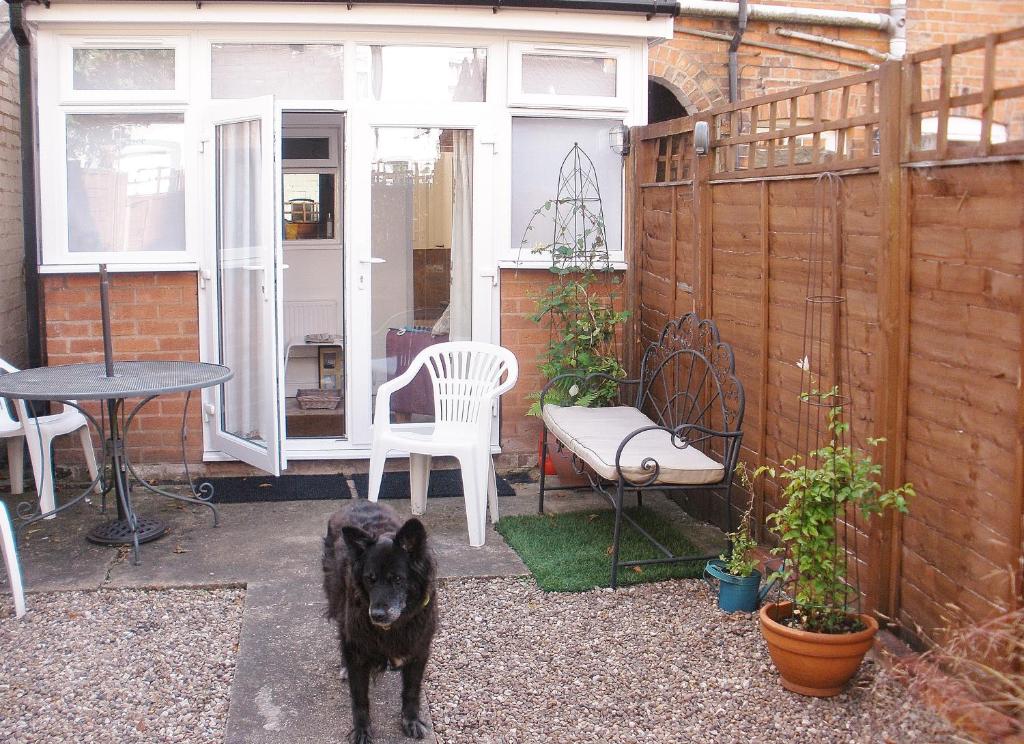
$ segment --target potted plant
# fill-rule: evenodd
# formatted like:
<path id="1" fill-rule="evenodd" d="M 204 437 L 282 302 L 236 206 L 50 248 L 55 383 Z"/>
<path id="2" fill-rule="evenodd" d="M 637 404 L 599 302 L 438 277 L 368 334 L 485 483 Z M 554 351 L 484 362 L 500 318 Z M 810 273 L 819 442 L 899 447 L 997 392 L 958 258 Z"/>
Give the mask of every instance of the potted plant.
<path id="1" fill-rule="evenodd" d="M 837 695 L 855 674 L 878 629 L 877 621 L 870 615 L 853 611 L 860 589 L 850 584 L 846 575 L 845 547 L 840 544 L 837 522 L 851 508 L 866 518 L 890 509 L 906 513 L 906 500 L 915 494 L 910 483 L 885 492 L 876 480 L 882 469 L 870 456 L 844 443 L 849 426 L 843 419 L 843 405 L 831 405 L 827 414 L 829 441 L 804 457 L 796 456 L 786 460 L 777 476 L 785 482 L 782 492 L 783 506 L 768 517 L 770 528 L 782 543 L 774 552 L 786 555 L 777 577 L 792 596 L 792 601 L 766 603 L 759 612 L 761 630 L 785 688 L 801 694 L 822 697 Z M 837 387 L 826 393 L 803 394 L 804 401 L 812 395 L 826 402 L 839 400 Z M 868 439 L 869 446 L 875 447 L 882 439 Z M 760 468 L 772 476 L 776 474 L 773 468 Z"/>
<path id="2" fill-rule="evenodd" d="M 530 250 L 535 254 L 550 253 L 552 281 L 538 298 L 533 320 L 549 329 L 549 339 L 541 355 L 539 369 L 546 381 L 555 381 L 545 392 L 544 404 L 587 406 L 608 405 L 616 400 L 619 390 L 613 378 L 625 378 L 625 372 L 615 353 L 616 334 L 630 312 L 615 309 L 615 287 L 618 283 L 610 265 L 602 206 L 595 168 L 591 158 L 575 143 L 561 164 L 556 196 L 535 210 L 524 232 L 521 249 L 527 246 L 536 222 L 542 215 L 548 215 L 553 223 L 551 241 L 534 243 Z M 569 455 L 549 446 L 548 453 L 563 485 L 580 477 L 572 468 Z M 528 414 L 541 416 L 540 392 L 529 395 L 533 401 Z M 581 378 L 598 372 L 608 377 L 584 382 Z"/>
<path id="3" fill-rule="evenodd" d="M 718 584 L 718 607 L 728 613 L 739 611 L 746 612 L 756 612 L 760 598 L 761 572 L 757 569 L 758 560 L 754 552 L 758 545 L 751 532 L 751 519 L 753 499 L 750 504 L 742 517 L 736 530 L 727 535 L 729 541 L 727 550 L 716 559 L 709 560 L 705 568 L 705 575 L 717 580 Z M 741 464 L 737 469 L 745 483 L 750 483 L 745 477 L 745 471 Z"/>

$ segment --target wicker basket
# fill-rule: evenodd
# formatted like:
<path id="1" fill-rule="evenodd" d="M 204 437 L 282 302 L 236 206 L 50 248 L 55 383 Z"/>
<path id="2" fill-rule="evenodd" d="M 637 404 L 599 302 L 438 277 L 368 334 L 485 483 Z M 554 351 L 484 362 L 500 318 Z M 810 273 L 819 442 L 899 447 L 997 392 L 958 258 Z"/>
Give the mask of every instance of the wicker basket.
<path id="1" fill-rule="evenodd" d="M 296 399 L 299 406 L 302 410 L 317 409 L 327 409 L 332 410 L 337 407 L 341 399 L 341 391 L 329 389 L 298 389 Z"/>

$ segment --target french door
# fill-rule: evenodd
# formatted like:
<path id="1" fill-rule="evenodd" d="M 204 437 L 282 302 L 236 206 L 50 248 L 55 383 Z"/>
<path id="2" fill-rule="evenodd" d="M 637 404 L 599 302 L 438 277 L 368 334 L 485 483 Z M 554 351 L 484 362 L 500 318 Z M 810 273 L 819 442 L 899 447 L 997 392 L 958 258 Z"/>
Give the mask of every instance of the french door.
<path id="1" fill-rule="evenodd" d="M 371 440 L 373 402 L 379 385 L 403 372 L 416 354 L 427 346 L 449 340 L 494 341 L 494 275 L 492 196 L 493 142 L 488 129 L 475 121 L 437 120 L 407 112 L 392 116 L 352 115 L 350 158 L 352 162 L 350 287 L 354 321 L 349 338 L 352 382 L 361 396 L 361 405 L 352 411 L 352 448 L 365 451 Z M 431 390 L 426 378 L 416 380 L 391 398 L 391 416 L 393 424 L 412 427 L 430 425 L 433 411 Z"/>
<path id="2" fill-rule="evenodd" d="M 210 106 L 204 125 L 202 148 L 206 186 L 206 235 L 213 252 L 209 279 L 205 279 L 206 304 L 213 309 L 213 343 L 206 355 L 232 369 L 235 377 L 217 388 L 207 431 L 207 447 L 277 475 L 286 464 L 282 441 L 283 377 L 281 367 L 281 271 L 279 198 L 281 175 L 275 148 L 281 120 L 271 96 Z"/>
<path id="3" fill-rule="evenodd" d="M 237 459 L 278 475 L 289 460 L 367 457 L 372 436 L 372 407 L 378 385 L 400 373 L 419 349 L 446 339 L 495 341 L 496 283 L 492 194 L 494 146 L 488 129 L 471 120 L 430 123 L 409 115 L 377 120 L 364 111 L 347 111 L 344 120 L 344 193 L 338 202 L 343 214 L 342 269 L 337 275 L 344 311 L 343 343 L 345 436 L 286 438 L 286 403 L 282 232 L 281 111 L 270 96 L 211 106 L 204 127 L 203 158 L 208 187 L 205 207 L 211 266 L 203 297 L 208 321 L 204 358 L 232 367 L 236 377 L 217 390 L 208 422 L 206 448 L 211 457 Z M 414 426 L 429 424 L 433 406 L 415 389 L 392 407 L 396 424 Z M 288 281 L 299 280 L 293 266 Z"/>

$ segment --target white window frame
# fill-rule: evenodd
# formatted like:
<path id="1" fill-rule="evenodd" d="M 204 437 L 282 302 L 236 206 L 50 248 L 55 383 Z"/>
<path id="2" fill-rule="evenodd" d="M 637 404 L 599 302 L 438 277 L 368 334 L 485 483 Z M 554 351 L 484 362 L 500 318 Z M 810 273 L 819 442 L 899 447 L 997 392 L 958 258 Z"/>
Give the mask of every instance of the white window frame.
<path id="1" fill-rule="evenodd" d="M 195 145 L 198 141 L 197 125 L 189 105 L 189 79 L 191 67 L 189 37 L 182 35 L 125 34 L 74 35 L 41 36 L 37 45 L 39 60 L 56 57 L 61 64 L 51 66 L 41 65 L 39 75 L 39 140 L 47 146 L 39 148 L 40 213 L 47 217 L 41 221 L 41 273 L 60 273 L 98 264 L 156 270 L 193 270 L 198 264 L 198 251 L 202 241 L 196 202 L 198 173 Z M 182 249 L 171 251 L 70 251 L 68 229 L 67 116 L 81 114 L 114 115 L 178 114 L 183 116 L 182 166 L 185 208 Z M 176 86 L 174 90 L 150 91 L 73 91 L 72 49 L 77 48 L 147 48 L 175 48 Z"/>
<path id="2" fill-rule="evenodd" d="M 62 104 L 117 103 L 136 105 L 150 103 L 172 103 L 187 104 L 189 97 L 189 72 L 190 68 L 189 41 L 187 36 L 126 35 L 112 36 L 64 36 L 59 38 L 58 45 L 60 100 Z M 75 90 L 74 85 L 73 54 L 74 49 L 174 49 L 175 84 L 173 89 L 155 90 L 134 89 L 130 90 Z"/>
<path id="3" fill-rule="evenodd" d="M 551 43 L 510 41 L 509 46 L 508 79 L 508 106 L 537 107 L 583 110 L 598 110 L 624 112 L 630 108 L 632 61 L 631 48 L 623 46 L 588 46 Z M 525 93 L 522 89 L 523 57 L 530 55 L 558 56 L 574 58 L 613 58 L 616 62 L 616 83 L 615 96 L 592 96 L 537 94 Z"/>
<path id="4" fill-rule="evenodd" d="M 40 167 L 49 174 L 48 184 L 53 187 L 42 190 L 40 197 L 43 213 L 53 217 L 42 222 L 43 256 L 45 265 L 73 265 L 107 263 L 113 264 L 168 265 L 195 265 L 197 258 L 193 246 L 195 242 L 191 234 L 194 230 L 192 186 L 196 180 L 195 159 L 191 150 L 196 139 L 195 126 L 189 111 L 181 106 L 118 107 L 108 106 L 66 106 L 60 108 L 55 121 L 50 122 L 47 135 L 55 145 L 40 151 Z M 126 117 L 151 114 L 182 114 L 182 163 L 185 211 L 183 229 L 183 245 L 181 250 L 167 251 L 71 251 L 69 246 L 67 151 L 67 115 L 122 115 Z"/>
<path id="5" fill-rule="evenodd" d="M 513 245 L 513 240 L 519 240 L 521 236 L 512 235 L 513 215 L 513 187 L 510 159 L 507 174 L 507 195 L 505 202 L 507 229 L 507 238 L 504 249 L 498 251 L 497 267 L 502 268 L 545 269 L 551 267 L 551 258 L 549 254 L 534 255 L 527 247 L 520 251 Z M 558 109 L 535 109 L 521 108 L 508 110 L 507 139 L 510 154 L 513 146 L 513 120 L 518 119 L 568 119 L 580 121 L 591 121 L 605 119 L 622 120 L 627 126 L 631 125 L 629 117 L 618 111 L 598 110 L 574 113 Z M 626 270 L 625 253 L 626 227 L 625 193 L 626 181 L 625 162 L 623 158 L 623 167 L 620 182 L 621 215 L 620 240 L 617 246 L 609 245 L 609 265 L 614 270 Z"/>

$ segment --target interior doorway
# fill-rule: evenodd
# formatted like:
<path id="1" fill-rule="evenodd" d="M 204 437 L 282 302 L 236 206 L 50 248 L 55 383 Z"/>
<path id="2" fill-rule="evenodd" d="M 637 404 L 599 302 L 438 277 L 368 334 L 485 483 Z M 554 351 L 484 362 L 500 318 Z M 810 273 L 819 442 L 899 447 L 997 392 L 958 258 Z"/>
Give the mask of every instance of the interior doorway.
<path id="1" fill-rule="evenodd" d="M 285 393 L 285 435 L 288 439 L 347 438 L 346 414 L 350 400 L 346 374 L 345 253 L 342 199 L 343 194 L 345 113 L 282 113 L 281 172 L 283 279 L 283 333 Z"/>

